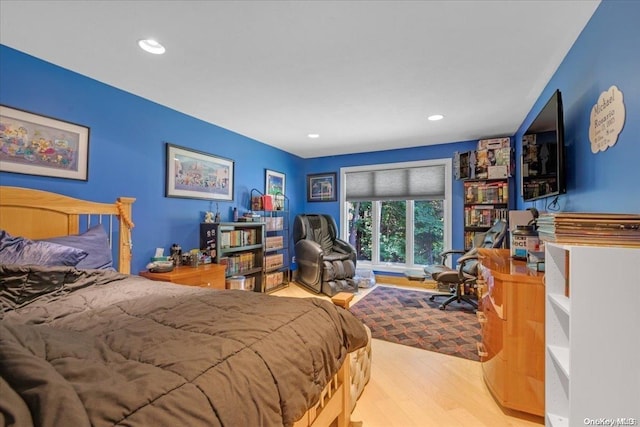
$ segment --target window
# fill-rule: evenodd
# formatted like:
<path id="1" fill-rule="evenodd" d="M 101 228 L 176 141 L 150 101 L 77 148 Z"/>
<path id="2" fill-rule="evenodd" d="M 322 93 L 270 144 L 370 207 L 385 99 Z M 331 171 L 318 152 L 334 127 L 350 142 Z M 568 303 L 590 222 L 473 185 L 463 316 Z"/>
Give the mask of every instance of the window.
<path id="1" fill-rule="evenodd" d="M 341 179 L 344 184 L 341 188 L 342 224 L 343 238 L 356 247 L 358 266 L 364 265 L 378 271 L 400 272 L 439 262 L 440 253 L 449 246 L 451 235 L 451 159 L 435 160 L 342 168 Z"/>

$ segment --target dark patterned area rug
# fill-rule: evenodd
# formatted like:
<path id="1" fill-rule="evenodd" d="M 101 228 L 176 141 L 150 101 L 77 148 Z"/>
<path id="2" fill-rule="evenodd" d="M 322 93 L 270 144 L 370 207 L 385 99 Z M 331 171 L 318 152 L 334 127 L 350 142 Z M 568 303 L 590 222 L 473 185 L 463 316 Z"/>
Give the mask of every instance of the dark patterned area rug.
<path id="1" fill-rule="evenodd" d="M 478 361 L 478 357 L 476 343 L 481 341 L 480 326 L 473 308 L 467 304 L 455 302 L 447 306 L 446 311 L 438 308 L 443 298 L 438 298 L 434 301 L 429 300 L 431 293 L 378 285 L 368 294 L 350 308 L 351 312 L 371 329 L 372 337 L 391 342 Z"/>

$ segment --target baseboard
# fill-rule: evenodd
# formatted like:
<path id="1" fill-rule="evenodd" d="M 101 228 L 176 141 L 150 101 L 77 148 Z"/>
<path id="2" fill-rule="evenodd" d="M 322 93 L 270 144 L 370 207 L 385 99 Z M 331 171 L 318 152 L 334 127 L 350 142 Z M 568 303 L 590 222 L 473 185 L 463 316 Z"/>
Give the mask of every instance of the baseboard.
<path id="1" fill-rule="evenodd" d="M 418 280 L 411 280 L 406 277 L 402 276 L 395 276 L 387 275 L 375 274 L 376 279 L 376 283 L 381 284 L 388 284 L 409 287 L 413 287 L 423 289 L 437 289 L 437 285 L 435 281 L 428 279 L 422 281 Z"/>

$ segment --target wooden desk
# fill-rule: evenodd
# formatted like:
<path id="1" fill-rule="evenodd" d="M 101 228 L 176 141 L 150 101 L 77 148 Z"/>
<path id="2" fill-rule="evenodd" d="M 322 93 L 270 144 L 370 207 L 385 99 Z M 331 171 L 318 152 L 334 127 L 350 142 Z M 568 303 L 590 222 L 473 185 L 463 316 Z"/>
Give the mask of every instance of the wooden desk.
<path id="1" fill-rule="evenodd" d="M 225 289 L 225 266 L 217 264 L 202 264 L 197 267 L 183 266 L 175 267 L 173 271 L 164 273 L 154 273 L 147 271 L 140 272 L 139 275 L 155 281 L 162 281 L 191 286 L 208 287 L 214 289 Z"/>
<path id="2" fill-rule="evenodd" d="M 477 313 L 482 329 L 482 341 L 478 347 L 485 381 L 489 389 L 498 402 L 506 407 L 537 415 L 544 416 L 545 340 L 545 296 L 543 280 L 544 273 L 529 269 L 524 261 L 511 260 L 509 250 L 501 249 L 479 249 L 480 263 L 480 272 L 478 286 L 480 307 Z"/>

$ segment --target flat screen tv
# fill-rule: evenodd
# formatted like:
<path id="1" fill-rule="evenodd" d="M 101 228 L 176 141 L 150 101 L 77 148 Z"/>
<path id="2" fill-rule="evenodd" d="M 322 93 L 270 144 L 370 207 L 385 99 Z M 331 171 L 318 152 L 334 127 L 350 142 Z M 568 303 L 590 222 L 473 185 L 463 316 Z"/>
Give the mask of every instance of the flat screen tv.
<path id="1" fill-rule="evenodd" d="M 522 155 L 521 168 L 522 184 L 521 188 L 524 201 L 530 201 L 566 193 L 565 173 L 564 130 L 562 100 L 560 91 L 557 89 L 524 134 L 522 141 Z"/>

